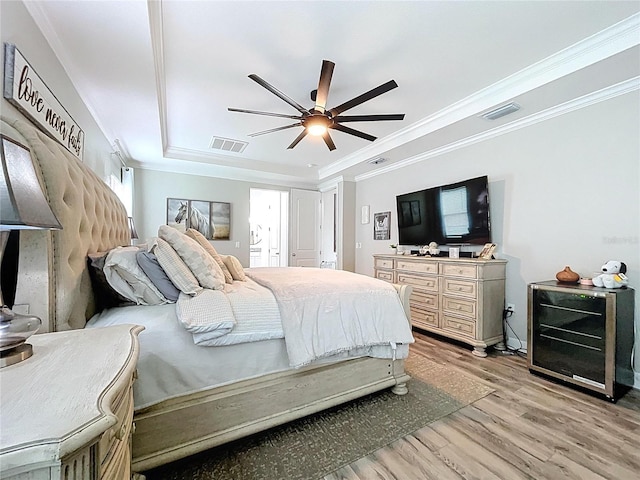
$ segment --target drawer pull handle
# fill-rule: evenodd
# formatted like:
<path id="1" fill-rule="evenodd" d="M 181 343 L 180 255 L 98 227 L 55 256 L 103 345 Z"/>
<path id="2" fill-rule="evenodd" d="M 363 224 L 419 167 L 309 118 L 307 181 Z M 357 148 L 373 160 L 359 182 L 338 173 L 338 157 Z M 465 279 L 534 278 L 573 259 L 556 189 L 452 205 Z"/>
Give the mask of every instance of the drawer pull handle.
<path id="1" fill-rule="evenodd" d="M 115 435 L 118 440 L 123 440 L 125 437 L 127 429 L 127 425 L 126 422 L 124 422 L 116 434 L 117 435 Z"/>

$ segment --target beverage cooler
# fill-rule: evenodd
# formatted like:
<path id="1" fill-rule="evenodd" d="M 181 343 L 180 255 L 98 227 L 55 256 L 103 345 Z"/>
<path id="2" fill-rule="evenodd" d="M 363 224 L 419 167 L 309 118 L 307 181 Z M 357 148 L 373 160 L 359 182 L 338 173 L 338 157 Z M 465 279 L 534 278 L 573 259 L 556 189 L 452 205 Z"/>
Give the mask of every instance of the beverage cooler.
<path id="1" fill-rule="evenodd" d="M 541 374 L 605 396 L 610 400 L 615 401 L 634 385 L 634 375 L 631 363 L 634 338 L 634 289 L 610 289 L 549 281 L 533 283 L 528 286 L 528 366 L 531 373 Z"/>

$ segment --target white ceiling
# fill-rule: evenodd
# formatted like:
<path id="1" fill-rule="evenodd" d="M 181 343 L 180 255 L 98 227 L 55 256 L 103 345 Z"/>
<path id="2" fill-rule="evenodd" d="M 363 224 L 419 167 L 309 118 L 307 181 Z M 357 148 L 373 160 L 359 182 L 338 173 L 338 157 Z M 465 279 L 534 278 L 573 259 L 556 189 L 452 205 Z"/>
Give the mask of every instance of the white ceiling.
<path id="1" fill-rule="evenodd" d="M 25 3 L 110 142 L 118 141 L 130 166 L 301 186 L 329 183 L 335 176 L 356 179 L 402 164 L 423 160 L 493 135 L 639 88 L 640 62 L 640 2 L 604 1 L 281 1 L 64 1 L 46 0 Z M 330 152 L 320 138 L 308 136 L 291 151 L 286 148 L 300 132 L 301 126 L 257 137 L 247 135 L 294 122 L 286 119 L 229 112 L 227 106 L 296 115 L 294 108 L 246 77 L 253 72 L 302 105 L 312 107 L 309 92 L 316 88 L 323 58 L 336 62 L 327 107 L 333 107 L 394 78 L 400 87 L 344 113 L 349 114 L 406 113 L 404 121 L 352 123 L 348 126 L 379 137 L 374 143 L 336 131 L 330 132 L 338 149 Z M 523 107 L 519 112 L 492 122 L 478 117 L 479 113 L 513 100 Z M 249 143 L 242 154 L 223 152 L 209 148 L 213 135 Z M 381 156 L 387 161 L 375 166 L 366 161 Z"/>

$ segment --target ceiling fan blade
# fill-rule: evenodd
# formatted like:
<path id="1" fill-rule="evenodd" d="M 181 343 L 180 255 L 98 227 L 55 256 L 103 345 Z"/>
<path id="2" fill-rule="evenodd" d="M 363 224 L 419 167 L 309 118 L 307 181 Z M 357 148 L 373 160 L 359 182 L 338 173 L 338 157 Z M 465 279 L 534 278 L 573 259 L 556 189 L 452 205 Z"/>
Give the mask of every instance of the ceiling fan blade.
<path id="1" fill-rule="evenodd" d="M 390 81 L 362 94 L 330 110 L 330 114 L 334 117 L 345 111 L 363 103 L 389 91 L 399 86 L 397 84 L 394 80 L 390 80 Z"/>
<path id="2" fill-rule="evenodd" d="M 330 151 L 332 151 L 336 149 L 336 147 L 327 130 L 322 136 L 322 137 Z"/>
<path id="3" fill-rule="evenodd" d="M 298 119 L 302 120 L 302 116 L 291 115 L 259 111 L 242 109 L 232 108 L 228 108 L 228 111 L 235 112 L 271 116 L 283 118 Z"/>
<path id="4" fill-rule="evenodd" d="M 375 115 L 366 115 L 338 116 L 333 118 L 334 122 L 356 122 L 379 121 L 388 121 L 403 120 L 405 115 L 406 114 L 377 114 Z"/>
<path id="5" fill-rule="evenodd" d="M 335 129 L 343 132 L 349 134 L 371 141 L 377 140 L 375 139 L 378 138 L 368 134 L 337 123 L 335 123 L 328 127 L 334 129 Z"/>
<path id="6" fill-rule="evenodd" d="M 320 113 L 325 113 L 326 105 L 333 72 L 335 65 L 333 62 L 327 60 L 323 60 L 315 102 L 315 110 Z"/>
<path id="7" fill-rule="evenodd" d="M 287 148 L 289 149 L 293 149 L 307 134 L 307 130 L 305 128 Z"/>
<path id="8" fill-rule="evenodd" d="M 289 97 L 271 85 L 255 74 L 250 74 L 249 78 L 268 90 L 272 93 L 280 98 L 296 109 L 303 114 L 307 114 L 308 113 L 307 109 L 306 109 Z"/>
<path id="9" fill-rule="evenodd" d="M 263 131 L 250 134 L 248 135 L 252 137 L 253 137 L 265 134 L 283 130 L 291 128 L 298 126 L 302 126 L 302 122 L 298 122 L 296 123 L 271 129 Z"/>

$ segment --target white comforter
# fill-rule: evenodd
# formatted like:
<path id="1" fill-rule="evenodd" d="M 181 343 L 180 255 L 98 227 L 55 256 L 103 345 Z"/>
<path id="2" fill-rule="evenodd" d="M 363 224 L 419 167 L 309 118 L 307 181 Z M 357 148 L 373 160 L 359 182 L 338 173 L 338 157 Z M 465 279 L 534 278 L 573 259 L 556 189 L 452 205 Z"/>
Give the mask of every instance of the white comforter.
<path id="1" fill-rule="evenodd" d="M 386 358 L 404 358 L 408 349 L 396 350 L 398 344 L 405 346 L 413 342 L 410 326 L 395 288 L 388 283 L 366 276 L 340 270 L 293 267 L 264 268 L 245 269 L 248 282 L 236 282 L 226 286 L 224 291 L 206 289 L 195 297 L 181 294 L 176 306 L 176 314 L 183 327 L 192 334 L 196 344 L 202 346 L 218 346 L 280 338 L 284 336 L 291 367 L 300 367 L 343 352 L 352 357 L 364 355 Z"/>
<path id="2" fill-rule="evenodd" d="M 395 351 L 396 344 L 408 344 L 414 341 L 409 323 L 398 295 L 394 287 L 386 282 L 366 276 L 340 270 L 295 267 L 265 268 L 246 269 L 246 274 L 258 283 L 269 288 L 276 298 L 280 311 L 287 349 L 291 366 L 298 367 L 306 365 L 316 360 L 343 352 L 361 352 L 366 348 L 390 344 Z"/>

